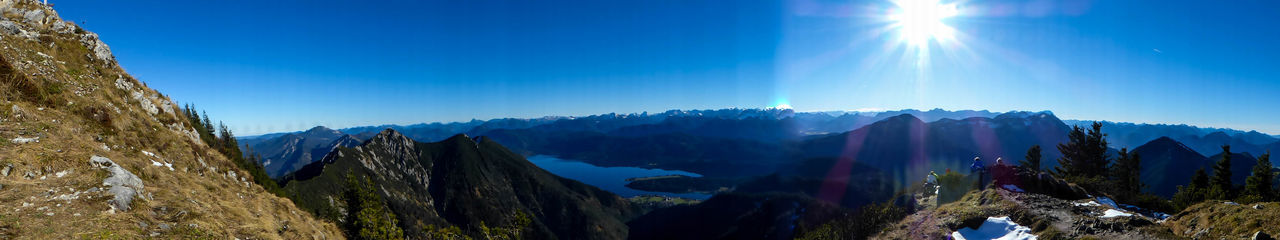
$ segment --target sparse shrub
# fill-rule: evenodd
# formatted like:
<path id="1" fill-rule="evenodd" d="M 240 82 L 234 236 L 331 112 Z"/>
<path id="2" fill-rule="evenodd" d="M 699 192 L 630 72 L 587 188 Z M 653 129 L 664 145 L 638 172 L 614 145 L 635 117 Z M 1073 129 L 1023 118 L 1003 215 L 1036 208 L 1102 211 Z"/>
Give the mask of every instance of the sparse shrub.
<path id="1" fill-rule="evenodd" d="M 518 210 L 509 226 L 505 227 L 488 227 L 483 221 L 480 223 L 481 235 L 485 240 L 509 240 L 522 239 L 521 234 L 524 229 L 528 228 L 532 221 L 528 214 Z"/>
<path id="2" fill-rule="evenodd" d="M 939 187 L 937 199 L 937 205 L 940 205 L 952 202 L 958 200 L 971 190 L 973 189 L 972 187 L 973 179 L 957 172 L 950 171 L 943 174 L 939 175 L 938 180 Z"/>
<path id="3" fill-rule="evenodd" d="M 472 238 L 464 234 L 461 229 L 456 226 L 442 227 L 438 227 L 434 225 L 427 225 L 424 229 L 424 231 L 427 235 L 427 239 L 438 240 L 472 240 Z"/>
<path id="4" fill-rule="evenodd" d="M 113 118 L 110 112 L 103 107 L 92 105 L 85 105 L 74 111 L 79 115 L 88 121 L 105 133 L 111 134 L 115 131 Z"/>
<path id="5" fill-rule="evenodd" d="M 813 240 L 820 239 L 866 239 L 880 232 L 886 227 L 901 220 L 911 213 L 906 208 L 887 202 L 885 203 L 873 204 L 861 207 L 858 212 L 848 217 L 831 221 L 805 233 L 797 239 Z"/>

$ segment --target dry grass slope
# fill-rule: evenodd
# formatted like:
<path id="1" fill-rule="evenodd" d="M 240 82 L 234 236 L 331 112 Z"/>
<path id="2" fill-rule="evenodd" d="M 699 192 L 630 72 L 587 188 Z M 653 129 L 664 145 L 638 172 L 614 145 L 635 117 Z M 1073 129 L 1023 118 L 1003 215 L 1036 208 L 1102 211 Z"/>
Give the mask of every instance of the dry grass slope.
<path id="1" fill-rule="evenodd" d="M 1229 204 L 1222 201 L 1207 201 L 1187 208 L 1182 212 L 1172 217 L 1166 224 L 1174 232 L 1189 237 L 1204 239 L 1234 239 L 1251 237 L 1254 233 L 1261 231 L 1273 236 L 1280 236 L 1280 203 L 1275 202 L 1248 204 Z"/>
<path id="2" fill-rule="evenodd" d="M 147 238 L 337 239 L 342 237 L 334 224 L 318 220 L 297 208 L 287 199 L 271 195 L 253 183 L 247 174 L 196 138 L 173 101 L 123 72 L 97 36 L 59 18 L 52 9 L 35 1 L 0 0 L 0 120 L 0 238 L 39 239 L 124 239 Z M 102 183 L 109 173 L 89 164 L 90 157 L 95 155 L 109 158 L 141 179 L 145 187 L 126 211 L 112 208 L 107 202 L 111 197 Z"/>

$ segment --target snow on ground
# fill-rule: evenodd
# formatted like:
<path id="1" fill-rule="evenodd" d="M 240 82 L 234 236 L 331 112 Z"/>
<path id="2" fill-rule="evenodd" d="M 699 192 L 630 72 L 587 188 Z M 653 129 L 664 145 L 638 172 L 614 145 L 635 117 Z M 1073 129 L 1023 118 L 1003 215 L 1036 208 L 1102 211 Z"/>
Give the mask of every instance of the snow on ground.
<path id="1" fill-rule="evenodd" d="M 1034 240 L 1038 238 L 1036 235 L 1032 234 L 1030 228 L 1018 225 L 1012 221 L 1007 217 L 989 217 L 978 229 L 966 228 L 960 230 L 952 233 L 951 237 L 958 240 L 971 239 L 988 239 L 1011 240 L 1020 240 L 1025 239 Z"/>
<path id="2" fill-rule="evenodd" d="M 1015 185 L 1009 184 L 1005 185 L 1002 187 L 1010 191 L 1022 193 L 1022 192 L 1026 192 L 1024 190 Z"/>
<path id="3" fill-rule="evenodd" d="M 1096 200 L 1100 203 L 1104 205 L 1110 206 L 1112 208 L 1118 209 L 1120 208 L 1116 203 L 1115 201 L 1109 198 L 1105 197 L 1097 197 Z"/>
<path id="4" fill-rule="evenodd" d="M 1076 206 L 1100 206 L 1102 205 L 1095 201 L 1090 201 L 1086 203 L 1072 203 Z"/>
<path id="5" fill-rule="evenodd" d="M 1100 218 L 1104 218 L 1123 217 L 1128 217 L 1134 215 L 1132 214 L 1121 211 L 1113 209 L 1107 209 Z"/>
<path id="6" fill-rule="evenodd" d="M 171 163 L 163 163 L 152 160 L 152 165 L 158 167 L 166 167 L 171 171 L 175 170 L 174 169 Z"/>

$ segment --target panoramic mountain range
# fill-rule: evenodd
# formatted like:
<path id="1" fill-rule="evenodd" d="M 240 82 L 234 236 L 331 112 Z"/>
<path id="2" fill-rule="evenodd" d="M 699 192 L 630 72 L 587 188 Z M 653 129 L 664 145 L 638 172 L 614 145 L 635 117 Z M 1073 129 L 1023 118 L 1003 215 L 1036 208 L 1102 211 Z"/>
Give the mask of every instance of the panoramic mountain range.
<path id="1" fill-rule="evenodd" d="M 696 239 L 753 236 L 781 239 L 848 230 L 840 221 L 864 224 L 871 216 L 862 212 L 884 209 L 861 209 L 888 201 L 911 207 L 909 196 L 930 172 L 967 174 L 975 156 L 991 167 L 999 157 L 1006 164 L 1017 164 L 1032 146 L 1041 145 L 1041 170 L 1049 171 L 1059 166 L 1059 145 L 1069 141 L 1068 133 L 1082 122 L 1060 120 L 1052 112 L 904 111 L 877 113 L 796 113 L 787 109 L 729 109 L 697 111 L 670 111 L 659 114 L 609 114 L 584 117 L 551 117 L 528 120 L 506 119 L 461 123 L 390 126 L 370 136 L 371 126 L 334 131 L 320 126 L 304 132 L 254 138 L 246 149 L 267 153 L 292 153 L 310 150 L 310 159 L 294 159 L 302 154 L 273 154 L 262 162 L 281 175 L 288 196 L 305 209 L 322 212 L 340 205 L 328 201 L 341 193 L 331 187 L 341 182 L 344 173 L 371 177 L 406 232 L 421 235 L 448 225 L 474 235 L 489 224 L 503 227 L 517 220 L 464 204 L 447 205 L 466 208 L 469 214 L 451 213 L 440 201 L 490 201 L 484 206 L 500 206 L 501 212 L 528 212 L 535 220 L 537 238 L 573 238 Z M 1213 166 L 1221 156 L 1223 143 L 1232 145 L 1231 183 L 1242 185 L 1258 161 L 1252 151 L 1268 151 L 1263 147 L 1279 144 L 1264 134 L 1224 129 L 1205 129 L 1183 126 L 1102 123 L 1102 130 L 1120 142 L 1155 137 L 1131 148 L 1124 143 L 1108 143 L 1106 154 L 1114 161 L 1122 148 L 1139 157 L 1140 191 L 1170 200 L 1201 168 L 1214 175 Z M 594 165 L 680 170 L 704 175 L 700 177 L 660 177 L 634 181 L 626 186 L 648 191 L 680 193 L 693 190 L 718 194 L 699 204 L 647 210 L 593 186 L 566 179 L 525 182 L 505 179 L 560 179 L 522 158 L 533 155 L 550 155 Z M 1016 189 L 1030 189 L 1069 200 L 1086 194 L 1081 189 L 1060 197 L 1061 191 L 1080 187 L 1041 175 L 1010 186 Z M 482 146 L 474 151 L 493 152 L 497 157 L 470 158 L 436 152 L 440 145 Z M 434 161 L 458 161 L 489 166 L 499 158 L 506 168 L 424 170 L 450 166 Z M 1098 230 L 1102 236 L 1146 236 L 1127 222 L 1123 228 Z M 431 144 L 417 143 L 396 128 L 408 129 L 429 140 L 450 133 L 456 134 Z M 597 231 L 571 231 L 564 222 L 595 222 Z M 432 188 L 455 186 L 482 191 L 465 196 L 458 190 L 444 194 Z M 1064 205 L 1081 205 L 1060 200 L 1022 199 L 1021 203 Z M 1133 202 L 1152 209 L 1172 209 L 1168 205 Z M 548 216 L 548 211 L 588 213 L 585 218 L 579 214 Z M 354 148 L 344 139 L 362 139 L 366 142 Z M 865 229 L 854 231 L 856 237 L 876 234 Z M 1056 228 L 1094 228 L 1098 226 L 1064 225 Z M 1184 134 L 1180 137 L 1195 146 L 1162 134 Z M 549 199 L 579 199 L 561 205 Z M 572 210 L 556 209 L 583 205 L 594 206 Z M 315 155 L 333 149 L 319 161 Z M 1150 211 L 1128 205 L 1131 211 Z M 472 199 L 477 194 L 491 199 Z"/>
<path id="2" fill-rule="evenodd" d="M 404 135 L 419 141 L 439 141 L 441 136 L 453 134 L 484 136 L 522 155 L 551 155 L 601 166 L 626 166 L 688 171 L 710 177 L 747 179 L 776 173 L 799 164 L 805 159 L 824 158 L 854 161 L 885 174 L 892 184 L 900 188 L 932 171 L 966 170 L 973 157 L 981 157 L 988 166 L 1003 157 L 1009 164 L 1021 160 L 1031 146 L 1041 145 L 1045 169 L 1053 169 L 1060 155 L 1055 145 L 1065 142 L 1072 125 L 1083 122 L 1059 120 L 1052 112 L 1020 112 L 998 113 L 983 111 L 908 110 L 873 113 L 837 112 L 797 113 L 789 109 L 722 109 L 686 111 L 674 110 L 656 114 L 608 114 L 583 117 L 549 117 L 533 119 L 501 119 L 443 124 L 439 123 L 404 126 L 378 126 L 415 133 Z M 1254 164 L 1248 160 L 1280 146 L 1280 140 L 1264 134 L 1237 130 L 1200 128 L 1182 125 L 1156 125 L 1102 122 L 1113 152 L 1126 147 L 1143 157 L 1143 177 L 1152 193 L 1169 197 L 1193 170 L 1211 165 L 1223 145 L 1232 145 L 1233 152 L 1242 153 L 1234 167 L 1246 170 Z M 246 149 L 263 155 L 262 160 L 272 177 L 282 176 L 322 157 L 322 153 L 340 146 L 350 146 L 379 127 L 356 127 L 336 131 L 318 127 L 307 131 L 280 135 L 243 138 L 249 145 Z"/>

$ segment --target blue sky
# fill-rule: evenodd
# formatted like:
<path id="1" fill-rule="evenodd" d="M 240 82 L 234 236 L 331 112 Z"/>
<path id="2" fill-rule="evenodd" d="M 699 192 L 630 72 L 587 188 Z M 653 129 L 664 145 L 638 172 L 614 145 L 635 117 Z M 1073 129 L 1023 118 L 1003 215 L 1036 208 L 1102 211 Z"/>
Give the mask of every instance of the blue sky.
<path id="1" fill-rule="evenodd" d="M 1267 0 L 1202 1 L 941 1 L 955 6 L 959 14 L 941 21 L 954 31 L 953 37 L 928 40 L 927 49 L 902 41 L 902 30 L 890 16 L 903 10 L 890 1 L 393 1 L 370 2 L 308 1 L 51 1 L 62 17 L 100 34 L 122 65 L 133 75 L 179 102 L 195 104 L 243 135 L 302 130 L 318 125 L 337 127 L 481 119 L 738 107 L 767 107 L 785 103 L 801 111 L 916 108 L 927 109 L 1052 110 L 1063 118 L 1186 124 L 1256 130 L 1280 135 L 1280 43 L 1280 2 Z"/>

